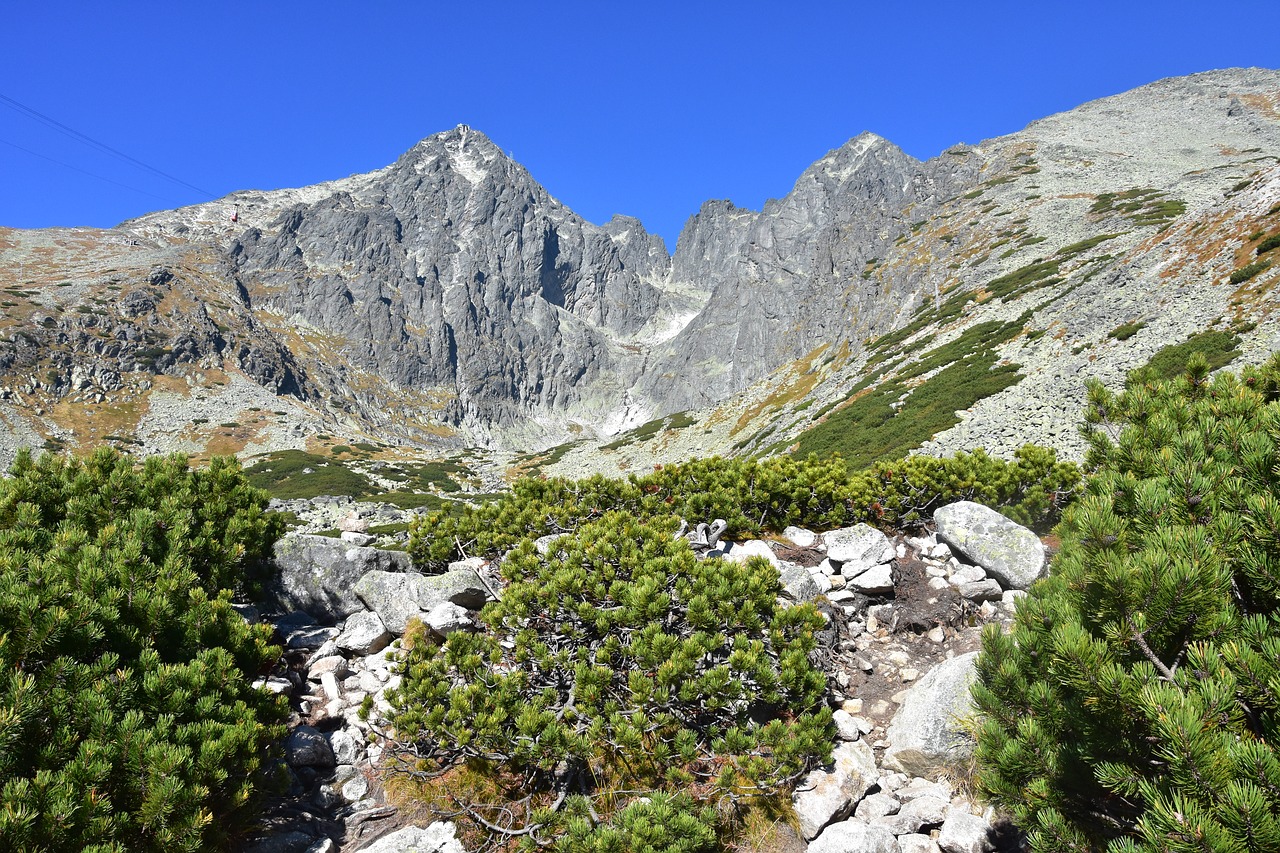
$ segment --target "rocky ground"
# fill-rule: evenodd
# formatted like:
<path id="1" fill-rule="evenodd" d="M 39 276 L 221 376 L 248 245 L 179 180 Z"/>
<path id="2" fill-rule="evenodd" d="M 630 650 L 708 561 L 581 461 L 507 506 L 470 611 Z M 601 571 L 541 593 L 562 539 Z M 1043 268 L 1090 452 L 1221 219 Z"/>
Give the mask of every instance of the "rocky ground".
<path id="1" fill-rule="evenodd" d="M 968 688 L 984 624 L 1008 624 L 1022 590 L 1044 571 L 1047 553 L 1036 535 L 975 504 L 963 502 L 939 509 L 932 530 L 890 538 L 866 525 L 819 533 L 793 528 L 778 540 L 720 544 L 688 535 L 696 552 L 738 561 L 757 554 L 778 565 L 784 602 L 813 601 L 829 619 L 820 645 L 839 734 L 831 765 L 811 772 L 794 795 L 796 826 L 778 825 L 759 849 L 832 853 L 964 853 L 1018 849 L 1019 834 L 975 799 L 971 785 Z M 438 821 L 423 828 L 386 796 L 382 764 L 385 693 L 400 682 L 393 663 L 409 619 L 419 619 L 437 636 L 473 628 L 476 611 L 501 590 L 497 567 L 478 558 L 454 563 L 444 575 L 418 575 L 404 552 L 379 550 L 359 528 L 368 524 L 347 510 L 342 540 L 296 533 L 276 544 L 279 579 L 273 603 L 284 612 L 265 616 L 246 608 L 246 618 L 268 618 L 287 649 L 278 670 L 262 681 L 264 687 L 288 695 L 293 711 L 285 752 L 291 790 L 272 804 L 261 836 L 249 844 L 246 853 L 336 853 L 340 851 L 463 851 L 451 824 Z"/>

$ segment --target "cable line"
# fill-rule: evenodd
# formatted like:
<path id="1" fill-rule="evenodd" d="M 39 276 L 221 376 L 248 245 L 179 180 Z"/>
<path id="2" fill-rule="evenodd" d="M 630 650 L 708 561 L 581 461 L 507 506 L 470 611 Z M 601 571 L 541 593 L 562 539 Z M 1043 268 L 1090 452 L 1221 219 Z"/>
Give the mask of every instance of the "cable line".
<path id="1" fill-rule="evenodd" d="M 159 196 L 147 191 L 119 182 L 36 152 L 1 138 L 0 143 L 7 145 L 31 155 L 95 178 L 115 185 L 159 200 L 167 204 L 179 204 L 172 199 Z"/>
<path id="2" fill-rule="evenodd" d="M 117 157 L 213 199 L 218 198 L 214 194 L 195 186 L 99 141 L 5 95 L 0 92 L 0 101 L 16 111 L 24 113 L 30 117 L 76 140 Z"/>

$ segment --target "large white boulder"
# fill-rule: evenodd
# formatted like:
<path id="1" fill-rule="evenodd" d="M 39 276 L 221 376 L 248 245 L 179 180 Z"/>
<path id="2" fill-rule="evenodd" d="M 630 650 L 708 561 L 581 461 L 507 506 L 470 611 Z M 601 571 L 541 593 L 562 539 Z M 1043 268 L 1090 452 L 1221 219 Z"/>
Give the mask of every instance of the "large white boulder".
<path id="1" fill-rule="evenodd" d="M 1045 548 L 1034 533 L 986 506 L 970 501 L 960 501 L 938 508 L 934 513 L 937 535 L 972 562 L 982 567 L 1006 589 L 1025 589 L 1045 573 Z"/>
<path id="2" fill-rule="evenodd" d="M 878 564 L 886 563 L 894 558 L 895 551 L 892 543 L 884 533 L 864 523 L 827 532 L 823 536 L 828 558 L 833 562 L 841 565 L 841 573 L 847 577 L 857 575 Z"/>
<path id="3" fill-rule="evenodd" d="M 831 770 L 813 770 L 801 783 L 793 796 L 793 803 L 804 839 L 812 839 L 830 823 L 848 816 L 855 805 L 877 781 L 879 774 L 871 747 L 863 741 L 842 744 L 833 751 L 833 766 Z"/>
<path id="4" fill-rule="evenodd" d="M 930 777 L 971 755 L 974 747 L 974 740 L 962 723 L 974 713 L 969 689 L 976 677 L 975 663 L 978 653 L 973 652 L 940 662 L 908 690 L 886 733 L 889 744 L 882 760 L 883 767 L 917 777 Z"/>

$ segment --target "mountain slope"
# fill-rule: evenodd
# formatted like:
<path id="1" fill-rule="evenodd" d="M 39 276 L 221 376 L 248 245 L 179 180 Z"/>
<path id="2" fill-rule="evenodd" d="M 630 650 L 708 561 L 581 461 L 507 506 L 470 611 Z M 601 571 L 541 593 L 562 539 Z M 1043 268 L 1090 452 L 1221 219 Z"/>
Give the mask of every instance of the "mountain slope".
<path id="1" fill-rule="evenodd" d="M 49 439 L 84 444 L 120 439 L 150 449 L 249 452 L 306 445 L 318 434 L 421 447 L 544 448 L 570 437 L 579 443 L 556 451 L 565 470 L 629 468 L 694 453 L 828 449 L 854 435 L 875 448 L 947 450 L 987 443 L 1002 453 L 1029 439 L 1078 453 L 1073 425 L 1087 375 L 1113 382 L 1162 347 L 1213 327 L 1237 338 L 1246 358 L 1274 349 L 1273 270 L 1230 284 L 1274 230 L 1280 148 L 1280 73 L 1238 68 L 1167 80 L 1037 121 L 1023 131 L 918 162 L 873 133 L 859 135 L 806 170 L 788 195 L 755 211 L 710 201 L 687 223 L 673 256 L 633 218 L 593 226 L 562 205 L 482 134 L 465 127 L 428 137 L 387 168 L 307 188 L 234 194 L 218 202 L 154 214 L 108 230 L 1 231 L 0 277 L 7 286 L 0 342 L 0 418 L 10 427 L 0 452 Z M 618 433 L 664 415 L 641 430 L 643 441 Z"/>

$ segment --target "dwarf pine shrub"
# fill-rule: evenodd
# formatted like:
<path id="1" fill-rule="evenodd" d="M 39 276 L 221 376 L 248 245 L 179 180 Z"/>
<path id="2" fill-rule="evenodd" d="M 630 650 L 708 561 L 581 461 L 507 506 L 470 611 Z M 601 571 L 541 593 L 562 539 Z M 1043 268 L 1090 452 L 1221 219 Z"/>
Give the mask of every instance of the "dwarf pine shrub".
<path id="1" fill-rule="evenodd" d="M 279 529 L 264 511 L 265 495 L 248 485 L 235 462 L 216 458 L 207 470 L 191 471 L 183 457 L 149 458 L 141 467 L 114 451 L 103 450 L 82 461 L 19 454 L 8 479 L 0 479 L 0 849 L 15 851 L 201 851 L 221 848 L 249 818 L 263 780 L 267 746 L 282 735 L 282 701 L 250 686 L 252 676 L 279 657 L 268 628 L 250 626 L 231 608 L 229 591 L 248 581 L 247 570 L 267 552 Z"/>
<path id="2" fill-rule="evenodd" d="M 942 459 L 919 456 L 879 464 L 851 474 L 839 458 L 702 459 L 660 468 L 649 474 L 619 480 L 598 476 L 580 480 L 526 478 L 517 482 L 509 496 L 455 513 L 436 512 L 413 522 L 409 550 L 418 568 L 435 571 L 468 554 L 498 555 L 527 538 L 571 531 L 611 510 L 623 510 L 639 518 L 666 520 L 681 516 L 691 523 L 721 518 L 728 522 L 726 537 L 782 530 L 789 525 L 805 525 L 827 529 L 863 522 L 884 526 L 914 527 L 924 522 L 940 504 L 962 499 L 983 502 L 1022 523 L 1035 526 L 1052 523 L 1078 487 L 1080 476 L 1075 464 L 1059 462 L 1051 449 L 1027 445 L 1010 461 L 993 459 L 980 450 Z"/>
<path id="3" fill-rule="evenodd" d="M 482 611 L 483 633 L 453 632 L 441 646 L 417 632 L 401 665 L 403 683 L 392 696 L 394 729 L 409 773 L 451 779 L 488 777 L 490 801 L 472 796 L 445 803 L 500 839 L 511 833 L 533 844 L 554 841 L 566 852 L 619 850 L 705 851 L 744 811 L 788 794 L 796 779 L 829 756 L 834 724 L 824 701 L 826 677 L 811 659 L 824 618 L 810 605 L 778 607 L 779 573 L 766 561 L 698 560 L 685 542 L 673 539 L 672 524 L 651 524 L 611 510 L 555 543 L 544 557 L 526 540 L 504 559 L 501 569 L 510 586 Z"/>
<path id="4" fill-rule="evenodd" d="M 1084 429 L 1089 441 L 1087 489 L 1060 524 L 1062 545 L 1048 578 L 1035 585 L 1019 607 L 1011 636 L 990 627 L 984 635 L 974 696 L 985 717 L 978 738 L 981 786 L 995 802 L 1011 810 L 1037 851 L 1171 851 L 1280 851 L 1280 552 L 1280 360 L 1209 380 L 1205 357 L 1194 355 L 1185 374 L 1167 382 L 1148 370 L 1135 373 L 1119 396 L 1091 385 Z"/>

